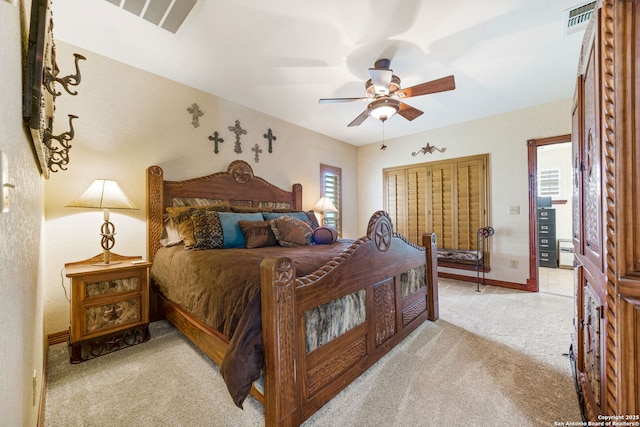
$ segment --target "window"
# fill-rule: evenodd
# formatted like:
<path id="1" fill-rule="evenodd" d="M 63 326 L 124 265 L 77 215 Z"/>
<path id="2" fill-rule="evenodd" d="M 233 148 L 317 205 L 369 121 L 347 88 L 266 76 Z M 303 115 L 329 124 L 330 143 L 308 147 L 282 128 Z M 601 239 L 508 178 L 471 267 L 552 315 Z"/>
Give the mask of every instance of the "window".
<path id="1" fill-rule="evenodd" d="M 556 169 L 548 169 L 539 171 L 538 178 L 538 190 L 539 196 L 560 196 L 560 170 Z"/>
<path id="2" fill-rule="evenodd" d="M 320 174 L 321 192 L 320 197 L 326 197 L 330 199 L 338 210 L 338 212 L 326 212 L 324 215 L 324 223 L 327 225 L 335 228 L 340 236 L 342 235 L 341 230 L 341 214 L 342 210 L 341 195 L 341 168 L 320 164 Z"/>

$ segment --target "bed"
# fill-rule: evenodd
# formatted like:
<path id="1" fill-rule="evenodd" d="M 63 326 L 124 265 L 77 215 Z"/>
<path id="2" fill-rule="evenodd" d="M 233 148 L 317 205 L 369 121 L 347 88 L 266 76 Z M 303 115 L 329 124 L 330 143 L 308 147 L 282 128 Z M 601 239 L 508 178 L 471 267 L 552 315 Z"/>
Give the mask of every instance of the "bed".
<path id="1" fill-rule="evenodd" d="M 295 183 L 290 190 L 283 190 L 256 176 L 248 163 L 238 160 L 231 163 L 226 171 L 183 181 L 165 181 L 162 169 L 158 166 L 148 167 L 147 174 L 148 259 L 152 261 L 150 306 L 152 320 L 165 317 L 219 366 L 229 365 L 230 355 L 242 340 L 251 347 L 255 339 L 261 343 L 260 363 L 263 387 L 257 387 L 258 382 L 249 386 L 250 393 L 264 405 L 266 426 L 293 426 L 301 424 L 426 320 L 434 321 L 438 318 L 436 234 L 423 235 L 423 246 L 414 245 L 394 231 L 388 215 L 382 211 L 375 212 L 370 219 L 365 236 L 352 241 L 338 240 L 326 245 L 245 249 L 237 248 L 190 251 L 183 248 L 163 246 L 167 208 L 184 205 L 201 204 L 203 200 L 228 205 L 236 212 L 302 212 L 302 186 Z M 178 286 L 183 280 L 174 275 L 163 257 L 173 260 L 189 252 L 205 258 L 225 251 L 247 261 L 250 267 L 232 268 L 247 271 L 245 280 L 255 280 L 257 292 L 242 294 L 242 317 L 236 316 L 228 329 L 190 311 L 184 301 L 172 301 L 166 287 Z M 310 251 L 307 257 L 322 259 L 322 265 L 305 264 L 304 251 Z M 254 329 L 254 337 L 238 339 L 246 329 Z M 200 276 L 218 276 L 218 273 L 206 273 L 208 266 Z M 193 273 L 199 269 L 188 267 L 186 271 Z M 190 208 L 192 214 L 200 209 Z"/>

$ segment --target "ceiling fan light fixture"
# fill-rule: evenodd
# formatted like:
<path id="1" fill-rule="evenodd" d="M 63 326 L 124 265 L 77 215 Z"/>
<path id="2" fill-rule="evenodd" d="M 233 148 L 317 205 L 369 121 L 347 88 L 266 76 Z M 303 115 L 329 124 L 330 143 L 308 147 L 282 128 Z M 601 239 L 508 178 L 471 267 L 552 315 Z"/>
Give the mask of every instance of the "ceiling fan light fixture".
<path id="1" fill-rule="evenodd" d="M 370 116 L 374 118 L 382 121 L 386 120 L 398 112 L 400 108 L 399 100 L 388 98 L 381 98 L 370 103 L 368 107 L 368 112 Z"/>

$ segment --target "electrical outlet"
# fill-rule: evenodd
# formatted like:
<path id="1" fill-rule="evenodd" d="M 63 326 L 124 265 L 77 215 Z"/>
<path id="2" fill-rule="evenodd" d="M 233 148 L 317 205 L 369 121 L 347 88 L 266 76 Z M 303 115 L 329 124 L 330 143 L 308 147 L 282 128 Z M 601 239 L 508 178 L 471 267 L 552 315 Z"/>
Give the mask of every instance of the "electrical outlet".
<path id="1" fill-rule="evenodd" d="M 518 268 L 518 261 L 516 260 L 510 260 L 510 267 L 513 268 Z"/>
<path id="2" fill-rule="evenodd" d="M 520 213 L 520 206 L 518 205 L 508 206 L 508 214 L 511 215 L 519 215 Z"/>

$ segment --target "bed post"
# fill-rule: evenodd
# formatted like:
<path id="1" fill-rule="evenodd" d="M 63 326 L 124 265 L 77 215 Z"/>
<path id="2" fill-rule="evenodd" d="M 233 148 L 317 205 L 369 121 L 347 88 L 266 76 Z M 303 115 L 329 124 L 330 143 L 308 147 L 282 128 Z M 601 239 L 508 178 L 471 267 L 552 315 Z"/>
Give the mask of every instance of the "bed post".
<path id="1" fill-rule="evenodd" d="M 437 248 L 436 233 L 424 233 L 422 244 L 426 250 L 426 263 L 427 269 L 426 273 L 427 279 L 427 301 L 429 314 L 428 319 L 431 321 L 436 321 L 439 317 L 438 290 L 437 254 Z"/>
<path id="2" fill-rule="evenodd" d="M 288 258 L 265 258 L 261 264 L 261 276 L 262 328 L 264 348 L 265 374 L 265 397 L 265 426 L 293 426 L 299 424 L 298 420 L 300 416 L 298 405 L 299 394 L 296 379 L 296 351 L 295 344 L 297 340 L 295 317 L 295 268 L 292 261 Z"/>
<path id="3" fill-rule="evenodd" d="M 157 166 L 150 166 L 147 170 L 147 189 L 146 193 L 147 203 L 147 257 L 148 261 L 153 261 L 155 254 L 161 246 L 160 241 L 164 225 L 163 221 L 164 205 L 164 190 L 163 171 L 161 167 Z"/>

